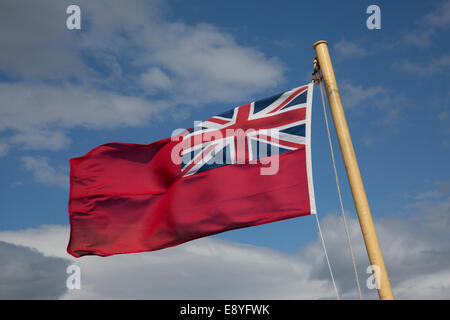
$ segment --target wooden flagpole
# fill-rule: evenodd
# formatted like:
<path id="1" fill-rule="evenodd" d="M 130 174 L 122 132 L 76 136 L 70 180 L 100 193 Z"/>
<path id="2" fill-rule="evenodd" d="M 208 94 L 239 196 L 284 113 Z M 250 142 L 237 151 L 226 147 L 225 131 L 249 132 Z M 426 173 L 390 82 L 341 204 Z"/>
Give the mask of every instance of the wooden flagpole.
<path id="1" fill-rule="evenodd" d="M 388 275 L 385 266 L 375 229 L 358 165 L 343 109 L 335 77 L 328 49 L 328 43 L 322 40 L 315 43 L 312 47 L 315 49 L 326 92 L 338 139 L 346 170 L 353 198 L 365 243 L 370 262 L 372 266 L 372 270 L 375 276 L 379 297 L 382 300 L 392 300 L 394 299 Z"/>

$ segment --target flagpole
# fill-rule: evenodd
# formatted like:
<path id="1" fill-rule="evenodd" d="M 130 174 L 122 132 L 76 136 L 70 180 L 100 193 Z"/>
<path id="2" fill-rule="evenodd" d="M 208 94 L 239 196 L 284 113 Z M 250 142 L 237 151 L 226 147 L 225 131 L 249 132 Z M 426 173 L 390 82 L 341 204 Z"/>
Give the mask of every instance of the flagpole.
<path id="1" fill-rule="evenodd" d="M 312 47 L 315 49 L 325 88 L 339 143 L 356 209 L 370 262 L 374 273 L 377 284 L 378 293 L 381 300 L 392 300 L 394 299 L 388 275 L 385 266 L 375 229 L 365 191 L 350 135 L 342 105 L 334 73 L 328 49 L 328 43 L 322 40 L 315 43 Z"/>

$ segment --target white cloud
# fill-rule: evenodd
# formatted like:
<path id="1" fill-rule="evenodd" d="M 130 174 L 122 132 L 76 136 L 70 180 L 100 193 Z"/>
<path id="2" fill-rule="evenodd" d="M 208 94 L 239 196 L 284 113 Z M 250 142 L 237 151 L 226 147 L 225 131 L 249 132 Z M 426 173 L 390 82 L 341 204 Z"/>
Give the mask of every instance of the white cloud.
<path id="1" fill-rule="evenodd" d="M 60 1 L 42 0 L 38 2 L 32 2 L 24 0 L 0 1 L 0 19 L 1 23 L 0 34 L 0 39 L 2 46 L 0 53 L 0 69 L 15 77 L 36 78 L 42 77 L 48 78 L 58 78 L 77 75 L 86 71 L 80 57 L 74 54 L 76 47 L 76 34 L 68 32 L 65 26 L 66 13 L 64 3 Z"/>
<path id="2" fill-rule="evenodd" d="M 375 224 L 381 247 L 395 297 L 399 299 L 450 299 L 450 250 L 449 239 L 450 221 L 448 217 L 450 213 L 450 197 L 441 201 L 425 202 L 418 203 L 414 210 L 408 209 L 411 214 L 406 215 L 402 214 L 399 218 L 387 218 L 376 221 Z M 328 251 L 339 289 L 344 297 L 357 299 L 356 287 L 349 253 L 344 234 L 343 224 L 338 216 L 329 216 L 321 221 Z M 353 250 L 355 257 L 364 299 L 374 299 L 378 297 L 375 291 L 367 289 L 366 284 L 367 277 L 366 270 L 369 263 L 358 221 L 347 214 Z M 310 261 L 317 260 L 313 262 L 315 272 L 314 276 L 319 279 L 329 279 L 328 269 L 319 259 L 320 244 L 315 242 L 301 249 L 300 253 L 302 260 Z"/>
<path id="3" fill-rule="evenodd" d="M 46 257 L 37 251 L 29 248 L 15 245 L 0 241 L 0 299 L 56 299 L 63 294 L 66 290 L 64 286 L 66 275 L 66 269 L 69 260 L 53 257 Z"/>
<path id="4" fill-rule="evenodd" d="M 421 47 L 429 47 L 433 41 L 437 36 L 437 32 L 441 30 L 446 30 L 447 32 L 450 28 L 450 1 L 447 0 L 442 2 L 431 12 L 422 17 L 417 23 L 417 27 L 413 29 L 404 36 L 404 38 L 407 43 Z"/>
<path id="5" fill-rule="evenodd" d="M 375 137 L 371 136 L 366 136 L 361 139 L 362 143 L 367 147 L 371 147 L 379 140 Z"/>
<path id="6" fill-rule="evenodd" d="M 6 231 L 4 230 L 0 231 L 0 241 L 2 241 L 32 248 L 37 250 L 47 257 L 52 257 L 71 258 L 71 256 L 65 252 L 69 239 L 69 228 L 65 226 L 51 225 L 44 225 L 37 228 L 32 228 L 15 231 Z"/>
<path id="7" fill-rule="evenodd" d="M 36 128 L 28 128 L 23 130 L 22 128 L 16 128 L 18 129 L 14 135 L 10 137 L 9 141 L 11 145 L 12 144 L 23 146 L 26 150 L 58 150 L 66 148 L 71 143 L 71 139 L 64 134 L 63 132 L 55 130 L 51 130 Z M 16 123 L 12 125 L 19 125 L 19 123 Z"/>
<path id="8" fill-rule="evenodd" d="M 4 142 L 0 142 L 0 157 L 2 157 L 8 154 L 9 149 L 9 145 L 8 144 Z"/>
<path id="9" fill-rule="evenodd" d="M 338 57 L 346 58 L 355 57 L 359 57 L 367 55 L 367 51 L 356 43 L 348 41 L 342 40 L 338 42 L 333 47 L 336 52 Z"/>
<path id="10" fill-rule="evenodd" d="M 361 85 L 355 85 L 348 81 L 343 81 L 340 87 L 342 93 L 341 97 L 344 108 L 353 110 L 361 114 L 363 110 L 366 110 L 370 108 L 375 108 L 378 110 L 378 114 L 376 122 L 383 125 L 390 125 L 396 122 L 402 110 L 406 107 L 412 108 L 415 105 L 402 95 L 380 85 L 365 87 Z"/>
<path id="11" fill-rule="evenodd" d="M 348 109 L 353 108 L 357 106 L 361 108 L 370 100 L 376 98 L 374 97 L 379 97 L 387 91 L 381 86 L 363 88 L 363 86 L 359 85 L 354 85 L 347 81 L 343 81 L 341 85 L 342 93 L 342 98 L 343 106 Z"/>
<path id="12" fill-rule="evenodd" d="M 446 0 L 438 7 L 432 12 L 424 16 L 423 21 L 428 25 L 440 28 L 449 28 L 450 26 L 450 1 Z"/>
<path id="13" fill-rule="evenodd" d="M 39 6 L 20 0 L 23 6 L 17 6 L 17 1 L 8 0 L 1 3 L 8 15 L 3 15 L 0 40 L 6 47 L 0 54 L 0 71 L 22 80 L 8 83 L 0 83 L 0 132 L 9 132 L 5 143 L 29 149 L 60 150 L 71 142 L 68 129 L 81 126 L 93 129 L 101 129 L 144 125 L 153 118 L 161 118 L 161 111 L 181 105 L 201 106 L 214 101 L 233 102 L 248 98 L 254 94 L 274 87 L 283 81 L 284 66 L 276 59 L 267 57 L 258 49 L 239 44 L 232 36 L 208 24 L 188 25 L 180 21 L 172 22 L 165 18 L 167 9 L 166 5 L 159 1 L 136 0 L 131 7 L 122 1 L 79 1 L 82 17 L 82 30 L 69 32 L 65 27 L 65 9 L 70 2 L 40 1 Z M 174 118 L 179 115 L 173 111 Z"/>
<path id="14" fill-rule="evenodd" d="M 430 46 L 432 37 L 434 36 L 434 29 L 430 28 L 422 29 L 421 27 L 420 29 L 416 29 L 411 32 L 408 32 L 404 37 L 406 43 L 420 47 L 426 47 Z"/>
<path id="15" fill-rule="evenodd" d="M 208 238 L 192 241 L 183 245 L 158 251 L 136 254 L 119 255 L 106 258 L 89 256 L 75 260 L 64 251 L 67 243 L 68 228 L 52 226 L 20 231 L 0 231 L 1 240 L 35 248 L 48 257 L 53 256 L 70 259 L 81 268 L 82 290 L 67 291 L 61 299 L 249 299 L 306 299 L 333 298 L 333 292 L 328 279 L 320 280 L 309 279 L 312 265 L 300 261 L 294 256 L 259 247 L 239 244 Z"/>
<path id="16" fill-rule="evenodd" d="M 50 165 L 48 159 L 43 157 L 34 157 L 28 156 L 22 158 L 22 162 L 23 162 L 26 169 L 31 172 L 35 179 L 39 182 L 45 184 L 62 188 L 68 188 L 69 184 L 69 177 L 65 169 L 61 168 L 55 168 Z"/>
<path id="17" fill-rule="evenodd" d="M 11 144 L 19 145 L 27 149 L 37 149 L 58 150 L 68 146 L 71 140 L 67 135 L 66 130 L 78 126 L 90 128 L 107 129 L 128 126 L 142 125 L 161 110 L 165 108 L 167 104 L 159 101 L 149 101 L 143 98 L 122 95 L 112 92 L 69 85 L 56 86 L 19 82 L 17 83 L 0 83 L 0 109 L 0 132 L 10 130 L 12 134 L 7 138 Z"/>
<path id="18" fill-rule="evenodd" d="M 450 55 L 444 55 L 438 58 L 434 58 L 429 62 L 419 61 L 421 62 L 411 62 L 410 60 L 406 60 L 402 61 L 399 65 L 402 69 L 408 72 L 413 73 L 420 76 L 430 76 L 440 72 L 445 74 L 450 68 Z"/>
<path id="19" fill-rule="evenodd" d="M 23 185 L 23 182 L 21 181 L 15 181 L 10 184 L 11 188 L 17 188 Z"/>
<path id="20" fill-rule="evenodd" d="M 267 58 L 260 52 L 254 49 L 239 45 L 231 35 L 223 33 L 213 26 L 206 24 L 199 24 L 195 26 L 189 26 L 182 23 L 164 23 L 157 25 L 150 29 L 146 29 L 141 36 L 149 47 L 148 49 L 157 48 L 153 53 L 137 58 L 137 64 L 156 64 L 169 71 L 178 91 L 174 101 L 195 104 L 207 103 L 215 100 L 226 101 L 236 101 L 256 92 L 278 85 L 283 79 L 284 66 L 275 58 Z M 159 37 L 162 33 L 165 37 Z"/>
<path id="21" fill-rule="evenodd" d="M 46 257 L 64 258 L 81 267 L 82 277 L 82 290 L 65 291 L 62 299 L 321 299 L 335 299 L 320 243 L 317 239 L 304 247 L 295 254 L 287 254 L 264 248 L 208 238 L 199 239 L 179 246 L 152 252 L 112 256 L 107 258 L 88 256 L 78 259 L 73 258 L 66 253 L 69 227 L 55 226 L 43 226 L 39 228 L 14 231 L 0 231 L 0 240 L 36 249 Z M 414 202 L 407 210 L 411 214 L 376 221 L 376 227 L 395 297 L 399 299 L 450 299 L 450 248 L 449 241 L 450 219 L 450 197 L 439 200 Z M 342 298 L 357 299 L 354 276 L 341 218 L 333 214 L 321 220 L 330 259 L 339 290 Z M 348 223 L 364 298 L 377 299 L 377 292 L 366 289 L 366 269 L 369 264 L 358 222 L 354 217 L 348 215 Z M 29 284 L 23 283 L 24 288 Z"/>
<path id="22" fill-rule="evenodd" d="M 152 67 L 145 73 L 141 74 L 139 82 L 144 87 L 149 88 L 153 92 L 157 92 L 161 90 L 167 90 L 171 88 L 172 84 L 170 78 L 160 69 L 156 67 Z"/>

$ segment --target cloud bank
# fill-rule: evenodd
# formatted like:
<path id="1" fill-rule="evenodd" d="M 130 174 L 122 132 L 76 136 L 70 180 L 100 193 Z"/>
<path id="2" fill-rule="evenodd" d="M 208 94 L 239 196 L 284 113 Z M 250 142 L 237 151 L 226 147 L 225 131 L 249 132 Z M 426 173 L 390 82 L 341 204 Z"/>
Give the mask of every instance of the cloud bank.
<path id="1" fill-rule="evenodd" d="M 0 55 L 0 133 L 6 134 L 0 145 L 0 156 L 5 154 L 11 147 L 39 150 L 59 150 L 68 146 L 71 141 L 70 129 L 77 127 L 92 129 L 109 129 L 147 125 L 151 120 L 178 116 L 177 108 L 201 106 L 213 102 L 237 102 L 261 91 L 275 87 L 283 81 L 284 65 L 274 57 L 267 57 L 258 49 L 239 44 L 233 36 L 209 24 L 189 25 L 181 21 L 171 21 L 166 18 L 168 10 L 163 2 L 138 0 L 131 6 L 122 1 L 77 1 L 81 9 L 82 21 L 81 30 L 71 31 L 66 29 L 66 9 L 70 2 L 43 0 L 38 4 L 22 0 L 7 0 L 0 3 L 0 39 L 4 48 Z"/>
<path id="2" fill-rule="evenodd" d="M 0 232 L 0 240 L 14 245 L 1 249 L 0 255 L 8 254 L 14 248 L 23 256 L 40 254 L 40 268 L 44 270 L 55 268 L 55 258 L 81 267 L 81 290 L 69 290 L 65 288 L 65 279 L 58 277 L 52 278 L 52 287 L 58 288 L 59 295 L 42 292 L 43 296 L 64 299 L 335 299 L 334 293 L 319 240 L 313 241 L 292 255 L 257 246 L 234 243 L 213 238 L 203 238 L 172 248 L 152 252 L 114 256 L 106 258 L 91 256 L 75 259 L 65 253 L 68 237 L 68 227 L 58 226 L 44 226 L 34 229 Z M 409 208 L 411 219 L 398 219 L 386 218 L 376 222 L 376 226 L 395 297 L 399 299 L 450 299 L 450 218 L 450 198 L 443 193 L 439 199 L 415 201 Z M 330 215 L 322 219 L 322 226 L 334 274 L 341 297 L 345 299 L 358 299 L 354 277 L 341 219 L 335 215 Z M 366 288 L 368 260 L 357 220 L 351 217 L 348 222 L 364 299 L 377 299 L 377 293 Z M 11 281 L 2 285 L 2 292 L 27 292 L 33 278 L 39 278 L 41 273 L 27 273 L 29 278 L 23 277 L 23 268 L 14 268 L 8 277 Z M 65 272 L 65 265 L 58 266 Z M 25 257 L 20 261 L 29 261 Z"/>

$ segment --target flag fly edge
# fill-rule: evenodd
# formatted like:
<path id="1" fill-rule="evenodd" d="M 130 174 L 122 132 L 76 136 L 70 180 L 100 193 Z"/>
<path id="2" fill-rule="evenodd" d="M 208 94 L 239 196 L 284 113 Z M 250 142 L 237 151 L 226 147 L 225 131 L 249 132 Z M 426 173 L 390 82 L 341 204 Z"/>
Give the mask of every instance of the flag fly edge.
<path id="1" fill-rule="evenodd" d="M 316 206 L 314 189 L 312 169 L 311 146 L 311 125 L 312 103 L 314 82 L 311 82 L 308 86 L 307 108 L 306 115 L 306 142 L 305 146 L 306 156 L 306 163 L 307 171 L 308 187 L 310 203 L 310 210 L 311 214 L 316 214 Z"/>

